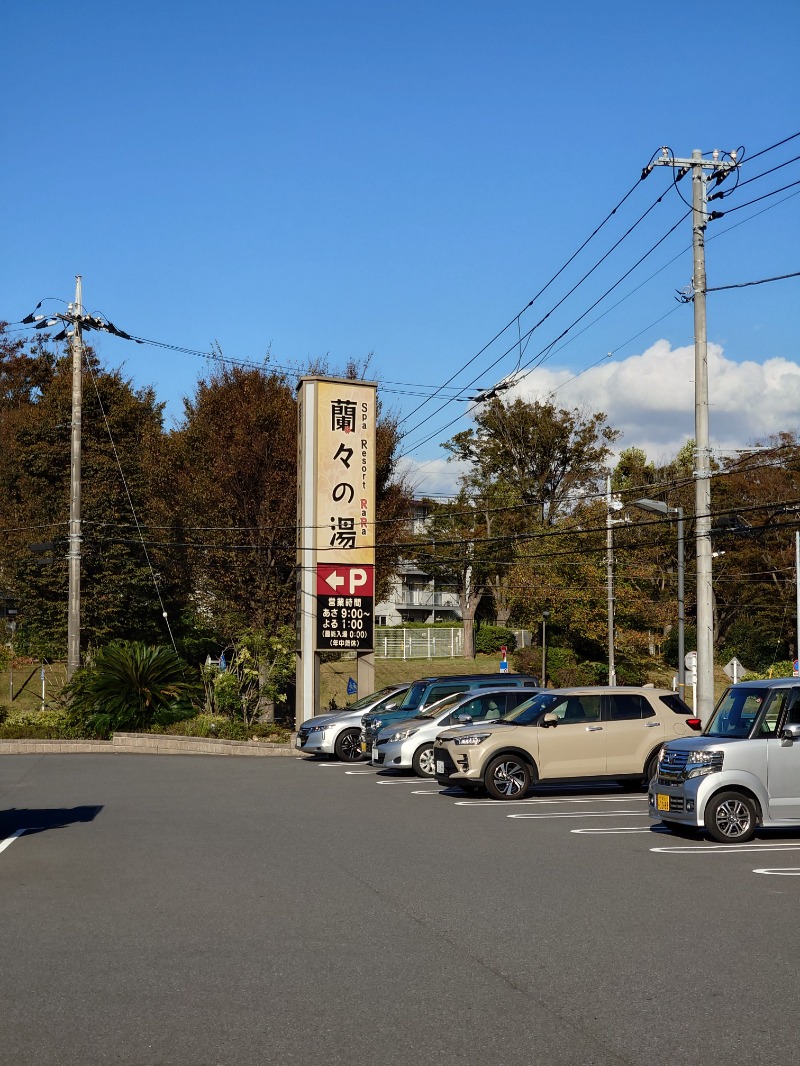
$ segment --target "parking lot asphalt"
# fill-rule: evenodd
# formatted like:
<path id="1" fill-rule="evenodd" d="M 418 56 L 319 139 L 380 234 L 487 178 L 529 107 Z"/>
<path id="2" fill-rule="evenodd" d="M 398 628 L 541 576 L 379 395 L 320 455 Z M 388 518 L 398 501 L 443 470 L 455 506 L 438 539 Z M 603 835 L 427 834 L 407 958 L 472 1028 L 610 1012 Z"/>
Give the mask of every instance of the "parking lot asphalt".
<path id="1" fill-rule="evenodd" d="M 644 794 L 613 787 L 542 787 L 514 804 L 491 801 L 368 767 L 303 759 L 234 760 L 214 757 L 35 755 L 0 758 L 0 869 L 2 936 L 0 1064 L 72 1066 L 249 1066 L 257 1063 L 414 1064 L 514 1062 L 530 1066 L 749 1065 L 797 1062 L 793 1011 L 800 835 L 764 833 L 751 844 L 734 848 L 679 839 L 651 827 Z"/>

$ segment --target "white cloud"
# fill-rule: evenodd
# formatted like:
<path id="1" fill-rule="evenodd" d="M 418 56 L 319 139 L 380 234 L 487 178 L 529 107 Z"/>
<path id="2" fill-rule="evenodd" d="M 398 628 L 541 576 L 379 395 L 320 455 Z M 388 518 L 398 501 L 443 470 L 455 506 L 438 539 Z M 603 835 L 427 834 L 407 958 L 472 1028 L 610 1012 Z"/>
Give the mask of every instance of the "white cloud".
<path id="1" fill-rule="evenodd" d="M 571 371 L 545 368 L 532 371 L 506 396 L 530 399 L 549 396 L 557 405 L 605 412 L 610 425 L 624 432 L 616 448 L 640 447 L 656 462 L 670 458 L 694 433 L 694 346 L 673 349 L 662 339 L 642 353 L 620 361 L 610 360 L 575 377 Z M 708 344 L 708 356 L 710 437 L 712 448 L 722 450 L 747 446 L 778 431 L 797 429 L 800 418 L 800 366 L 784 358 L 770 358 L 761 363 L 753 361 L 735 362 L 726 358 L 720 345 Z"/>

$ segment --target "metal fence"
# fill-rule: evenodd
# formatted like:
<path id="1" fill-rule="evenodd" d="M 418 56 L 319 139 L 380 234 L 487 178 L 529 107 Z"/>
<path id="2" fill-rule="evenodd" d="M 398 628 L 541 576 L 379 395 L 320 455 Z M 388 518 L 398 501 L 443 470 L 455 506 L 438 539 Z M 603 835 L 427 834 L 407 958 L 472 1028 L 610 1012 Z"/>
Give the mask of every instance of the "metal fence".
<path id="1" fill-rule="evenodd" d="M 408 628 L 388 627 L 375 627 L 375 658 L 406 659 L 429 658 L 449 658 L 463 656 L 463 628 L 459 627 L 446 628 L 442 627 Z"/>

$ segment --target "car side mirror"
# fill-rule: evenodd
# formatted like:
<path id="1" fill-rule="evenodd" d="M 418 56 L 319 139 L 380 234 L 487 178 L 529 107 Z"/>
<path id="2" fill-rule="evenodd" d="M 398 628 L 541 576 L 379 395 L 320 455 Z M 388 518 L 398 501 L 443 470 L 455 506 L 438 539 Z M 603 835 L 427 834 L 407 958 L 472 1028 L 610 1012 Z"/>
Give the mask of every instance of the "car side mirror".
<path id="1" fill-rule="evenodd" d="M 471 723 L 473 720 L 471 716 L 466 713 L 461 714 L 454 715 L 455 721 L 465 723 Z"/>
<path id="2" fill-rule="evenodd" d="M 397 706 L 397 702 L 390 702 L 392 703 L 385 704 L 383 708 L 384 711 L 394 710 Z"/>
<path id="3" fill-rule="evenodd" d="M 792 746 L 794 741 L 800 737 L 800 724 L 791 724 L 784 727 L 780 736 L 782 746 Z"/>
<path id="4" fill-rule="evenodd" d="M 544 714 L 540 720 L 540 725 L 545 728 L 550 727 L 555 727 L 559 722 L 558 716 L 552 712 L 548 712 Z"/>

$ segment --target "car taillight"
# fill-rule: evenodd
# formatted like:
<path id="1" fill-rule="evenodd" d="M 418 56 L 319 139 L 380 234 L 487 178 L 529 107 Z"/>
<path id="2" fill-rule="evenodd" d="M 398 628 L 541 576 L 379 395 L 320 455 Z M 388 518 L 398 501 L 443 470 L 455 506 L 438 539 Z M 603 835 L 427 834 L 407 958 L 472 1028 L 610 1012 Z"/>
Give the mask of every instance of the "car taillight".
<path id="1" fill-rule="evenodd" d="M 693 717 L 686 720 L 686 724 L 693 730 L 697 731 L 701 731 L 702 727 L 702 721 L 698 718 Z"/>

